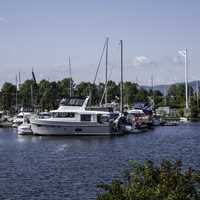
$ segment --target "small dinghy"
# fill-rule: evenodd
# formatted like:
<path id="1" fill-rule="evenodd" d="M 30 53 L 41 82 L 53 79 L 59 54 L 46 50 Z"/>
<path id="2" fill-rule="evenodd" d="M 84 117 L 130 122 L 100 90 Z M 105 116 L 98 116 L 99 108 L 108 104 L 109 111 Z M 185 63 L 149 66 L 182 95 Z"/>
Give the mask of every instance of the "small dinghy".
<path id="1" fill-rule="evenodd" d="M 32 131 L 30 122 L 28 118 L 24 118 L 24 120 L 22 124 L 17 127 L 18 136 L 19 135 L 31 135 L 34 133 Z"/>

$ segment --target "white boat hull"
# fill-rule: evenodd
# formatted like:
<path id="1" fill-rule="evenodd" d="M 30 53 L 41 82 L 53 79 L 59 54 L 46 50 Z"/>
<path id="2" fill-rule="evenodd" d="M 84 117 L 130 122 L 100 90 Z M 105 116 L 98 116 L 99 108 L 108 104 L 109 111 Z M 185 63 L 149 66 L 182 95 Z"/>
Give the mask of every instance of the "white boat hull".
<path id="1" fill-rule="evenodd" d="M 31 125 L 29 124 L 20 124 L 22 125 L 18 126 L 17 131 L 18 135 L 31 135 L 32 133 Z"/>
<path id="2" fill-rule="evenodd" d="M 33 132 L 34 135 L 79 135 L 109 135 L 113 134 L 110 125 L 108 124 L 89 123 L 71 122 L 56 122 L 52 123 L 52 121 L 50 124 L 44 121 L 37 120 L 31 122 L 31 128 Z"/>

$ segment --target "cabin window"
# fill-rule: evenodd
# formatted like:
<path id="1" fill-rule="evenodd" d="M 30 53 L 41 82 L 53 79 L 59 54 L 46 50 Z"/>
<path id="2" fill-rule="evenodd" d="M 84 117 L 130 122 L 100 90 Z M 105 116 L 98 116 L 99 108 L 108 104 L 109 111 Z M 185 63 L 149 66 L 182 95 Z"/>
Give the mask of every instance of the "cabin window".
<path id="1" fill-rule="evenodd" d="M 75 113 L 69 112 L 60 112 L 56 113 L 53 113 L 53 117 L 58 118 L 74 118 L 75 117 Z"/>
<path id="2" fill-rule="evenodd" d="M 91 121 L 91 115 L 87 114 L 83 114 L 82 116 L 81 114 L 81 121 Z"/>

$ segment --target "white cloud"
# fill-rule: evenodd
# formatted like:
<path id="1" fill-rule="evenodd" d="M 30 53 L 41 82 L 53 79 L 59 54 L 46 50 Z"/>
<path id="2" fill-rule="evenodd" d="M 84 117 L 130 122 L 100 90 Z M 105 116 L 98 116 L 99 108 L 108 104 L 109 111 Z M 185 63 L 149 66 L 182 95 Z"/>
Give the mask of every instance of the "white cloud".
<path id="1" fill-rule="evenodd" d="M 144 66 L 153 64 L 153 61 L 149 58 L 145 56 L 138 56 L 134 58 L 133 62 L 134 66 Z"/>
<path id="2" fill-rule="evenodd" d="M 173 58 L 173 63 L 176 64 L 183 64 L 183 59 L 179 56 L 177 56 Z"/>
<path id="3" fill-rule="evenodd" d="M 0 22 L 3 21 L 5 21 L 5 18 L 4 17 L 0 17 Z"/>

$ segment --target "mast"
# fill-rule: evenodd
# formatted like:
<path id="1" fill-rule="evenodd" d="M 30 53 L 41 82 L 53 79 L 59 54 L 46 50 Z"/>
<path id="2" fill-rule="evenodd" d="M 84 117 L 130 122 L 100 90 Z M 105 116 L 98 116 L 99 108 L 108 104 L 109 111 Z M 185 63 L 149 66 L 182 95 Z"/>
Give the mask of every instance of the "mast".
<path id="1" fill-rule="evenodd" d="M 33 97 L 33 85 L 32 83 L 30 87 L 32 88 L 30 88 L 31 90 L 31 106 L 33 107 L 34 106 Z"/>
<path id="2" fill-rule="evenodd" d="M 21 83 L 21 75 L 19 70 L 18 77 L 18 87 L 20 87 Z"/>
<path id="3" fill-rule="evenodd" d="M 152 101 L 153 104 L 153 108 L 154 106 L 154 78 L 152 73 L 151 77 L 151 81 L 152 93 L 152 99 L 153 103 Z"/>
<path id="4" fill-rule="evenodd" d="M 16 113 L 18 110 L 18 91 L 17 93 L 18 87 L 18 82 L 17 73 L 15 79 L 16 77 L 16 95 L 15 93 L 16 97 L 15 95 L 16 99 L 15 98 L 16 102 L 14 103 L 16 103 L 15 108 Z"/>
<path id="5" fill-rule="evenodd" d="M 197 107 L 199 110 L 199 81 L 197 81 L 196 84 L 196 91 L 197 103 Z"/>
<path id="6" fill-rule="evenodd" d="M 104 53 L 105 50 L 107 45 L 107 38 L 106 40 L 103 47 L 100 58 L 97 68 L 94 79 L 92 83 L 94 85 L 96 81 L 99 70 L 101 63 Z M 92 99 L 92 91 L 90 87 L 89 89 L 89 105 L 91 105 Z M 105 89 L 104 90 L 105 92 Z"/>
<path id="7" fill-rule="evenodd" d="M 121 52 L 121 76 L 120 91 L 120 112 L 123 113 L 123 40 L 120 40 Z"/>
<path id="8" fill-rule="evenodd" d="M 189 108 L 188 99 L 188 51 L 189 50 L 185 49 L 185 108 L 187 113 Z"/>
<path id="9" fill-rule="evenodd" d="M 71 68 L 71 60 L 69 55 L 69 94 L 71 98 L 72 94 L 72 81 Z"/>
<path id="10" fill-rule="evenodd" d="M 105 72 L 106 70 L 105 75 L 105 104 L 107 104 L 107 89 L 108 75 L 108 46 L 109 38 L 107 38 L 106 41 L 106 68 Z"/>

